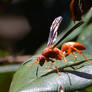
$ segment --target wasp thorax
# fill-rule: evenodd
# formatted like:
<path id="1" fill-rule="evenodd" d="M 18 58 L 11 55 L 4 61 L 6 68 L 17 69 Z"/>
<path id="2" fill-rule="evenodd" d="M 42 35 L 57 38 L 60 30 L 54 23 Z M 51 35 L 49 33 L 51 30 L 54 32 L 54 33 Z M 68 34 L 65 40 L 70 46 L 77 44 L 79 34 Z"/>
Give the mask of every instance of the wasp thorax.
<path id="1" fill-rule="evenodd" d="M 51 46 L 46 47 L 42 52 L 42 55 L 46 57 L 47 58 L 54 58 L 60 60 L 61 60 L 62 56 L 61 50 L 58 49 L 58 48 Z"/>

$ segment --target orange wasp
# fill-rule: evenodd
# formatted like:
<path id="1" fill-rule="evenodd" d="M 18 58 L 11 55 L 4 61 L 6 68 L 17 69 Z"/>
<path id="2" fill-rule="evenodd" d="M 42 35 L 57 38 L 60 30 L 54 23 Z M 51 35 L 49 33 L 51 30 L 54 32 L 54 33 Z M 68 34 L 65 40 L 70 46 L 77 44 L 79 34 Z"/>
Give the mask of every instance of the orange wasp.
<path id="1" fill-rule="evenodd" d="M 81 50 L 84 50 L 85 48 L 83 44 L 76 42 L 68 42 L 63 44 L 61 48 L 62 49 L 59 49 L 56 47 L 64 38 L 68 36 L 71 32 L 82 24 L 84 23 L 82 21 L 77 24 L 66 33 L 55 45 L 51 45 L 56 41 L 57 37 L 57 31 L 60 24 L 62 20 L 62 17 L 60 16 L 56 18 L 55 19 L 52 24 L 50 28 L 49 38 L 48 40 L 47 47 L 43 49 L 41 54 L 37 56 L 35 61 L 30 65 L 25 65 L 28 66 L 32 67 L 35 63 L 39 63 L 40 67 L 41 66 L 45 65 L 43 64 L 50 61 L 51 63 L 51 65 L 50 66 L 46 66 L 47 69 L 51 69 L 53 65 L 54 65 L 56 69 L 58 74 L 60 75 L 60 72 L 57 66 L 55 61 L 52 59 L 61 60 L 62 60 L 63 57 L 66 64 L 68 63 L 66 59 L 66 55 L 67 57 L 71 52 L 74 56 L 75 58 L 74 52 L 76 51 L 82 55 L 83 55 L 83 56 L 85 59 L 86 60 L 89 62 L 85 55 L 83 54 Z"/>

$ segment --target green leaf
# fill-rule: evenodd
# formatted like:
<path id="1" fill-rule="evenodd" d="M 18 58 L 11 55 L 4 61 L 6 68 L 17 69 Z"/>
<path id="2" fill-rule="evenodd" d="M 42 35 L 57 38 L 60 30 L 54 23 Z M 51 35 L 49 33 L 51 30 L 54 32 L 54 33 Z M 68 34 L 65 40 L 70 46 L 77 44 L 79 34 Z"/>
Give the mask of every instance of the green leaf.
<path id="1" fill-rule="evenodd" d="M 38 76 L 36 76 L 36 70 L 38 66 L 38 64 L 34 64 L 34 66 L 32 67 L 28 67 L 24 65 L 30 65 L 34 60 L 32 60 L 32 62 L 26 63 L 28 64 L 22 65 L 21 66 L 17 72 L 15 74 L 11 85 L 10 90 L 9 92 L 48 92 L 46 91 L 51 92 L 51 91 L 53 92 L 58 91 L 59 87 L 63 87 L 65 91 L 66 90 L 69 90 L 67 91 L 74 90 L 86 87 L 92 84 L 91 73 L 92 75 L 92 65 L 91 65 L 86 62 L 86 63 L 83 64 L 85 65 L 89 64 L 87 65 L 89 66 L 85 66 L 79 69 L 73 70 L 72 71 L 71 67 L 67 67 L 63 70 L 61 70 L 61 72 L 60 77 L 57 73 L 57 71 L 53 71 L 54 67 L 51 70 L 45 69 L 45 66 L 50 64 L 51 63 L 46 63 L 45 65 L 41 67 L 39 65 Z M 58 67 L 61 67 L 61 64 L 63 68 L 65 65 L 63 66 L 64 61 L 62 59 L 62 63 L 61 61 L 56 61 Z M 72 58 L 71 57 L 67 57 L 68 61 L 71 61 Z M 34 58 L 33 56 L 31 59 Z M 90 55 L 89 57 L 91 57 Z M 81 60 L 83 60 L 82 58 Z M 86 85 L 83 85 L 84 84 Z"/>
<path id="2" fill-rule="evenodd" d="M 86 48 L 85 53 L 92 54 L 92 24 L 89 24 L 89 25 L 85 27 L 85 28 L 78 38 L 78 40 L 76 41 L 83 43 Z"/>

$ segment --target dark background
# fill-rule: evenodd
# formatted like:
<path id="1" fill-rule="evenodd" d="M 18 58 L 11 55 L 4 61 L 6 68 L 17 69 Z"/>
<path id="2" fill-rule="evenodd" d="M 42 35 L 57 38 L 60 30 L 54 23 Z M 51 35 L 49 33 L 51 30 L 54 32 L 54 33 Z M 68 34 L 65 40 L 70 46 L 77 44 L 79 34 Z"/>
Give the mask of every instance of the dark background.
<path id="1" fill-rule="evenodd" d="M 36 49 L 46 41 L 48 40 L 49 30 L 50 26 L 52 22 L 56 17 L 61 16 L 63 17 L 63 21 L 61 25 L 62 25 L 60 29 L 59 28 L 59 32 L 61 31 L 68 25 L 71 18 L 71 14 L 69 8 L 69 1 L 71 0 L 1 0 L 0 3 L 0 20 L 5 21 L 0 23 L 0 31 L 1 29 L 0 36 L 0 49 L 4 49 L 9 51 L 10 53 L 14 54 L 18 53 L 25 54 L 30 54 L 34 53 Z M 3 34 L 2 32 L 3 30 Z"/>

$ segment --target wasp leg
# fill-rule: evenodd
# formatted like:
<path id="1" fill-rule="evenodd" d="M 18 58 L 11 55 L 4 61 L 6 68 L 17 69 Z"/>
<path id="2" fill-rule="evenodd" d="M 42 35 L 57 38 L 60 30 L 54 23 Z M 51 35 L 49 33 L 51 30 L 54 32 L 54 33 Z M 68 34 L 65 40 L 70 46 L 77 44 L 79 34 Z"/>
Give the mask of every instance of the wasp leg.
<path id="1" fill-rule="evenodd" d="M 49 59 L 55 67 L 57 71 L 58 75 L 60 75 L 60 72 L 57 66 L 55 61 L 51 59 Z"/>
<path id="2" fill-rule="evenodd" d="M 53 63 L 52 65 L 52 61 L 50 65 L 51 66 L 47 66 L 44 68 L 48 69 L 52 69 Z M 45 60 L 45 63 L 49 62 L 47 61 L 49 60 Z"/>
<path id="3" fill-rule="evenodd" d="M 68 64 L 68 62 L 64 54 L 63 57 L 66 64 Z"/>
<path id="4" fill-rule="evenodd" d="M 51 62 L 50 66 L 46 66 L 46 69 L 52 69 L 53 63 Z"/>
<path id="5" fill-rule="evenodd" d="M 68 50 L 68 56 L 72 51 L 71 46 Z"/>
<path id="6" fill-rule="evenodd" d="M 83 52 L 73 47 L 72 48 L 83 56 L 88 63 L 92 64 L 92 62 L 88 60 L 86 56 L 85 56 Z"/>
<path id="7" fill-rule="evenodd" d="M 51 63 L 55 64 L 54 65 L 57 71 L 58 75 L 60 75 L 60 72 L 57 66 L 55 61 Z"/>
<path id="8" fill-rule="evenodd" d="M 75 62 L 77 59 L 77 57 L 74 53 L 73 51 L 72 54 L 73 55 Z"/>
<path id="9" fill-rule="evenodd" d="M 68 62 L 66 58 L 66 52 L 63 52 L 62 55 L 66 64 L 68 64 Z"/>
<path id="10" fill-rule="evenodd" d="M 66 58 L 66 52 L 63 52 L 63 57 L 66 64 L 68 64 L 68 62 Z M 67 52 L 67 56 L 71 53 L 72 49 L 70 47 Z"/>
<path id="11" fill-rule="evenodd" d="M 30 65 L 24 65 L 30 67 L 31 67 L 40 60 L 36 60 Z"/>

